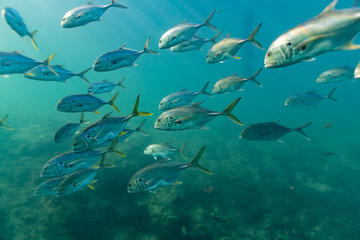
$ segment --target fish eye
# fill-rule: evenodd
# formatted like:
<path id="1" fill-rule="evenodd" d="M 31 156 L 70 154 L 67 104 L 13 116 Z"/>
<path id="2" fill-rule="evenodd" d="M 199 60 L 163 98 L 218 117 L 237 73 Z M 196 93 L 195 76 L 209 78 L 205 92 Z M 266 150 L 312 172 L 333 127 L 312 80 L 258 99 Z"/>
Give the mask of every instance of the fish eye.
<path id="1" fill-rule="evenodd" d="M 87 135 L 86 138 L 90 139 L 92 137 L 89 135 Z"/>
<path id="2" fill-rule="evenodd" d="M 177 123 L 179 124 L 183 121 L 179 121 Z"/>
<path id="3" fill-rule="evenodd" d="M 160 122 L 161 120 L 162 119 L 157 119 L 157 122 Z"/>
<path id="4" fill-rule="evenodd" d="M 173 40 L 177 37 L 174 36 L 170 38 L 172 39 L 170 40 Z"/>
<path id="5" fill-rule="evenodd" d="M 45 187 L 48 189 L 50 189 L 50 186 Z"/>
<path id="6" fill-rule="evenodd" d="M 137 180 L 140 182 L 142 182 L 142 179 Z"/>
<path id="7" fill-rule="evenodd" d="M 57 163 L 61 166 L 63 163 L 61 162 Z"/>
<path id="8" fill-rule="evenodd" d="M 215 54 L 216 57 L 220 56 L 219 55 L 219 53 Z"/>
<path id="9" fill-rule="evenodd" d="M 75 103 L 75 100 L 70 101 L 73 103 Z"/>
<path id="10" fill-rule="evenodd" d="M 45 167 L 45 170 L 48 170 L 48 167 Z"/>
<path id="11" fill-rule="evenodd" d="M 74 143 L 74 146 L 77 146 L 78 144 L 79 143 Z"/>
<path id="12" fill-rule="evenodd" d="M 59 188 L 59 190 L 61 193 L 64 189 L 65 188 Z"/>
<path id="13" fill-rule="evenodd" d="M 269 57 L 273 56 L 272 55 L 272 52 L 268 52 L 267 55 Z"/>
<path id="14" fill-rule="evenodd" d="M 127 185 L 130 187 L 133 185 L 129 184 Z"/>
<path id="15" fill-rule="evenodd" d="M 162 40 L 160 40 L 159 43 L 162 43 Z"/>
<path id="16" fill-rule="evenodd" d="M 287 46 L 289 47 L 293 45 L 292 44 L 291 42 L 287 42 L 286 45 Z"/>
<path id="17" fill-rule="evenodd" d="M 170 116 L 169 118 L 170 120 L 174 118 Z"/>
<path id="18" fill-rule="evenodd" d="M 107 61 L 110 59 L 108 58 L 104 59 Z"/>

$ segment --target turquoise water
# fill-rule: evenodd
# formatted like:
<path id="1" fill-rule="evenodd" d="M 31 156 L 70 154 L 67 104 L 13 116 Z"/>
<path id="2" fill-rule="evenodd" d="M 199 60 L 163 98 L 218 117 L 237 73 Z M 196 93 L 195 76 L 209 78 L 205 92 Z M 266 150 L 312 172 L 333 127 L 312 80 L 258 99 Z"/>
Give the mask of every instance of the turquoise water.
<path id="1" fill-rule="evenodd" d="M 196 91 L 201 89 L 205 82 L 210 81 L 209 91 L 215 82 L 236 72 L 247 78 L 262 67 L 265 52 L 246 43 L 238 53 L 242 60 L 229 59 L 221 64 L 206 64 L 205 57 L 211 43 L 204 46 L 204 51 L 177 53 L 158 49 L 158 41 L 164 32 L 187 18 L 194 23 L 202 23 L 213 9 L 217 9 L 212 22 L 222 33 L 221 40 L 229 30 L 233 37 L 246 38 L 259 23 L 264 23 L 256 38 L 266 49 L 280 34 L 321 12 L 330 2 L 326 0 L 312 1 L 224 1 L 206 0 L 194 1 L 121 1 L 128 9 L 109 9 L 102 17 L 103 21 L 72 29 L 62 29 L 60 25 L 61 18 L 69 10 L 87 2 L 81 1 L 1 0 L 0 8 L 11 6 L 21 14 L 30 31 L 39 29 L 35 37 L 40 51 L 35 51 L 28 38 L 21 40 L 2 19 L 0 25 L 0 51 L 20 50 L 25 55 L 42 61 L 55 52 L 54 64 L 60 64 L 77 73 L 91 66 L 100 54 L 117 48 L 126 43 L 129 48 L 141 50 L 150 35 L 150 49 L 160 52 L 160 55 L 143 54 L 136 62 L 138 66 L 102 73 L 91 71 L 86 75 L 90 82 L 106 79 L 116 83 L 124 76 L 127 90 L 117 88 L 119 95 L 116 103 L 122 115 L 130 114 L 137 94 L 141 95 L 140 110 L 154 113 L 147 121 L 144 127 L 150 137 L 134 133 L 127 142 L 116 147 L 128 156 L 123 159 L 111 154 L 107 159 L 117 167 L 98 172 L 95 190 L 87 189 L 65 197 L 33 197 L 33 191 L 43 180 L 38 176 L 44 163 L 57 154 L 71 150 L 71 140 L 56 145 L 53 140 L 56 130 L 68 121 L 77 122 L 81 115 L 55 111 L 55 106 L 59 99 L 71 94 L 86 93 L 87 84 L 79 78 L 70 78 L 67 83 L 33 81 L 19 74 L 0 79 L 0 117 L 10 113 L 7 123 L 16 131 L 0 130 L 0 239 L 223 239 L 296 239 L 360 239 L 358 229 L 360 192 L 358 188 L 360 167 L 359 128 L 359 82 L 341 82 L 336 84 L 320 85 L 315 83 L 316 77 L 325 70 L 346 65 L 355 67 L 359 60 L 359 50 L 331 52 L 316 57 L 316 61 L 275 69 L 264 69 L 257 79 L 264 88 L 248 83 L 244 86 L 245 91 L 210 97 L 200 95 L 195 101 L 204 100 L 203 107 L 220 111 L 238 96 L 243 97 L 233 112 L 245 125 L 276 120 L 288 127 L 296 127 L 310 121 L 312 125 L 304 131 L 313 139 L 309 143 L 296 133 L 291 133 L 283 138 L 284 144 L 276 142 L 252 142 L 237 138 L 243 128 L 221 116 L 208 123 L 209 130 L 189 130 L 177 132 L 166 132 L 154 129 L 153 125 L 159 113 L 158 104 L 164 96 L 184 88 Z M 210 176 L 192 168 L 181 176 L 182 185 L 159 188 L 158 193 L 128 194 L 126 188 L 128 180 L 136 171 L 154 162 L 153 158 L 143 154 L 143 149 L 151 143 L 169 142 L 177 148 L 187 141 L 185 153 L 191 159 L 203 145 L 207 146 L 200 163 L 215 173 Z M 335 86 L 339 87 L 334 95 L 340 102 L 325 100 L 317 107 L 289 108 L 284 107 L 285 99 L 292 94 L 316 89 L 318 93 L 325 95 Z M 216 32 L 210 29 L 201 29 L 200 35 L 211 38 Z M 354 4 L 349 0 L 341 0 L 336 8 L 346 8 Z M 97 121 L 102 115 L 86 113 L 85 119 Z M 136 127 L 143 117 L 131 119 L 128 128 Z M 98 109 L 103 114 L 113 110 L 108 105 Z M 102 99 L 109 100 L 113 93 L 99 95 Z M 178 153 L 172 158 L 177 161 L 184 161 Z M 328 152 L 333 152 L 337 156 L 324 156 Z M 331 123 L 331 128 L 325 129 L 326 123 Z M 103 0 L 94 3 L 108 4 Z M 359 36 L 354 41 L 360 43 Z"/>

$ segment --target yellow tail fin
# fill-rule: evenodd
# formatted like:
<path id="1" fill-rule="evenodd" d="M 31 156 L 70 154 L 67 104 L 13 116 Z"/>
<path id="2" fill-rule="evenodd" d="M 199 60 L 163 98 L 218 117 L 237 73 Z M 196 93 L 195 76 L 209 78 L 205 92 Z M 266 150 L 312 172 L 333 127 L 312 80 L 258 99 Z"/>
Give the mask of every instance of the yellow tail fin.
<path id="1" fill-rule="evenodd" d="M 108 104 L 112 107 L 119 113 L 119 111 L 116 105 L 115 106 L 115 101 L 118 95 L 118 91 L 109 101 Z"/>
<path id="2" fill-rule="evenodd" d="M 149 116 L 153 115 L 153 113 L 141 112 L 138 111 L 139 101 L 140 95 L 138 95 L 135 102 L 133 110 L 131 115 L 132 117 L 139 116 Z"/>

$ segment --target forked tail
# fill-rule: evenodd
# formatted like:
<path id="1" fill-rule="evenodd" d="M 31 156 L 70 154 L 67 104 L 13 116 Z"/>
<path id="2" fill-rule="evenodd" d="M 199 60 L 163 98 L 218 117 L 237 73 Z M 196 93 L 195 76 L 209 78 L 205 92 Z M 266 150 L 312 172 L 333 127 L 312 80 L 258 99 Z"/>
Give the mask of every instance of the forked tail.
<path id="1" fill-rule="evenodd" d="M 257 34 L 262 24 L 261 22 L 253 31 L 250 35 L 248 39 L 248 41 L 252 43 L 252 44 L 258 48 L 263 49 L 264 49 L 260 43 L 255 39 L 255 37 Z"/>
<path id="2" fill-rule="evenodd" d="M 256 78 L 262 70 L 262 69 L 261 67 L 258 71 L 249 78 L 246 80 L 252 81 L 258 85 L 258 86 L 262 87 L 262 86 L 256 79 Z"/>
<path id="3" fill-rule="evenodd" d="M 332 96 L 335 91 L 337 88 L 336 86 L 335 88 L 333 88 L 330 92 L 325 98 L 327 98 L 336 102 L 337 102 L 339 101 Z"/>
<path id="4" fill-rule="evenodd" d="M 229 106 L 225 108 L 225 110 L 220 113 L 220 114 L 225 116 L 231 120 L 232 121 L 239 125 L 243 125 L 241 126 L 245 125 L 237 119 L 231 112 L 240 100 L 242 98 L 240 97 L 236 99 L 229 105 Z"/>
<path id="5" fill-rule="evenodd" d="M 151 50 L 148 48 L 150 37 L 148 37 L 145 44 L 142 52 L 145 53 L 155 54 L 159 54 L 158 52 Z"/>
<path id="6" fill-rule="evenodd" d="M 311 141 L 311 140 L 308 136 L 303 130 L 305 128 L 306 128 L 312 124 L 312 122 L 309 122 L 305 124 L 296 128 L 292 129 L 292 130 L 297 132 L 303 136 L 307 141 Z"/>
<path id="7" fill-rule="evenodd" d="M 130 116 L 130 117 L 141 116 L 149 116 L 154 114 L 152 113 L 142 112 L 138 111 L 139 103 L 139 101 L 140 95 L 138 95 L 135 102 L 133 110 Z"/>
<path id="8" fill-rule="evenodd" d="M 108 6 L 109 7 L 113 7 L 127 9 L 127 7 L 123 5 L 116 3 L 116 0 L 112 0 Z"/>
<path id="9" fill-rule="evenodd" d="M 90 83 L 86 77 L 84 75 L 91 69 L 93 68 L 88 68 L 83 71 L 77 74 L 77 76 L 78 76 L 83 79 L 86 83 L 90 84 Z"/>
<path id="10" fill-rule="evenodd" d="M 7 114 L 1 119 L 0 126 L 1 127 L 5 128 L 9 130 L 15 130 L 13 128 L 5 124 L 5 122 L 7 118 L 9 115 L 10 114 Z"/>
<path id="11" fill-rule="evenodd" d="M 205 172 L 209 174 L 213 174 L 213 173 L 201 165 L 199 163 L 201 157 L 203 153 L 206 146 L 203 146 L 199 151 L 192 161 L 190 162 L 188 166 L 191 167 L 195 167 L 200 169 Z"/>
<path id="12" fill-rule="evenodd" d="M 39 50 L 35 41 L 34 36 L 36 35 L 37 31 L 38 30 L 35 30 L 31 32 L 31 34 L 30 32 L 28 36 L 30 37 L 30 40 L 36 50 Z"/>
<path id="13" fill-rule="evenodd" d="M 115 111 L 119 112 L 119 111 L 116 105 L 115 106 L 115 101 L 118 95 L 118 91 L 109 101 L 108 103 Z"/>
<path id="14" fill-rule="evenodd" d="M 219 30 L 213 25 L 212 25 L 210 21 L 211 21 L 216 10 L 215 8 L 210 14 L 203 24 L 205 26 L 207 26 L 215 30 Z"/>

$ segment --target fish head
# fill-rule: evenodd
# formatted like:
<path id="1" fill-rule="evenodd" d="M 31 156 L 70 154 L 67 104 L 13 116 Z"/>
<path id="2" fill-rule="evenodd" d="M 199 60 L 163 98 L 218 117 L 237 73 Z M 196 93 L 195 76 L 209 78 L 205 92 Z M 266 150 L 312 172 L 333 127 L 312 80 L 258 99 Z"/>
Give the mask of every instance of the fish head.
<path id="1" fill-rule="evenodd" d="M 136 193 L 140 192 L 145 191 L 146 187 L 146 185 L 145 183 L 141 177 L 133 177 L 135 176 L 131 177 L 128 183 L 127 189 L 128 193 Z"/>
<path id="2" fill-rule="evenodd" d="M 54 162 L 47 164 L 45 164 L 41 170 L 40 175 L 40 177 L 53 177 L 62 175 L 62 170 L 64 167 L 64 163 L 61 161 L 57 161 L 59 162 Z"/>
<path id="3" fill-rule="evenodd" d="M 169 47 L 176 45 L 172 43 L 174 42 L 173 41 L 177 40 L 176 39 L 176 35 L 172 36 L 166 32 L 167 33 L 163 34 L 159 41 L 159 48 L 162 49 L 171 48 Z"/>
<path id="4" fill-rule="evenodd" d="M 295 106 L 297 105 L 299 100 L 297 96 L 295 95 L 288 97 L 285 102 L 285 106 Z"/>
<path id="5" fill-rule="evenodd" d="M 58 194 L 59 196 L 63 196 L 68 195 L 76 191 L 77 191 L 78 185 L 77 181 L 74 181 L 77 179 L 72 178 L 71 175 L 69 177 L 65 178 L 63 182 L 61 182 L 58 188 Z"/>
<path id="6" fill-rule="evenodd" d="M 91 142 L 92 144 L 93 137 L 89 135 L 84 135 L 86 136 L 77 137 L 74 139 L 72 147 L 75 152 L 81 152 L 86 151 L 92 149 L 91 146 Z"/>
<path id="7" fill-rule="evenodd" d="M 158 117 L 154 125 L 154 128 L 162 130 L 170 130 L 174 128 L 174 123 L 173 119 L 174 119 L 172 115 L 167 112 L 164 112 Z"/>
<path id="8" fill-rule="evenodd" d="M 294 54 L 293 41 L 290 39 L 283 36 L 281 36 L 273 42 L 270 46 L 266 53 L 264 62 L 265 68 L 274 68 L 286 66 L 291 64 L 295 62 L 293 58 Z"/>
<path id="9" fill-rule="evenodd" d="M 97 92 L 97 88 L 98 89 L 95 85 L 89 85 L 88 89 L 88 93 L 93 93 Z"/>
<path id="10" fill-rule="evenodd" d="M 34 194 L 36 196 L 50 196 L 57 195 L 58 193 L 58 187 L 53 186 L 53 184 L 51 182 L 47 181 L 42 183 L 35 189 Z"/>
<path id="11" fill-rule="evenodd" d="M 97 58 L 94 63 L 93 66 L 94 71 L 106 71 L 110 69 L 111 65 L 112 65 L 110 57 L 105 54 Z"/>
<path id="12" fill-rule="evenodd" d="M 8 7 L 4 7 L 6 8 L 2 9 L 1 13 L 2 15 L 5 20 L 8 20 L 8 18 L 16 19 L 17 18 L 20 16 L 16 10 L 12 8 Z"/>
<path id="13" fill-rule="evenodd" d="M 248 126 L 244 128 L 241 132 L 239 138 L 248 139 L 253 139 L 254 137 L 254 132 L 252 128 Z"/>
<path id="14" fill-rule="evenodd" d="M 71 13 L 73 12 L 67 12 L 64 16 L 61 21 L 61 27 L 64 28 L 69 28 L 73 27 L 76 20 L 76 17 Z"/>
<path id="15" fill-rule="evenodd" d="M 154 149 L 153 149 L 152 145 L 149 146 L 144 149 L 144 154 L 147 155 L 152 155 L 154 153 Z"/>
<path id="16" fill-rule="evenodd" d="M 330 74 L 326 72 L 325 72 L 321 74 L 320 74 L 316 80 L 317 83 L 325 83 L 332 80 L 332 78 L 331 74 Z"/>
<path id="17" fill-rule="evenodd" d="M 219 81 L 215 83 L 212 90 L 212 93 L 216 94 L 221 93 L 222 93 L 225 88 L 226 87 L 222 85 L 221 82 L 220 83 Z"/>
<path id="18" fill-rule="evenodd" d="M 70 97 L 66 97 L 60 100 L 59 101 L 56 106 L 56 110 L 64 112 L 68 112 L 72 110 L 71 109 L 75 106 L 76 102 L 74 98 Z"/>
<path id="19" fill-rule="evenodd" d="M 163 98 L 159 104 L 159 110 L 165 110 L 170 109 L 171 102 L 170 99 L 165 97 L 166 98 Z"/>
<path id="20" fill-rule="evenodd" d="M 210 49 L 207 54 L 206 58 L 206 62 L 209 63 L 216 63 L 226 59 L 227 58 L 225 54 L 223 52 L 219 51 L 213 51 L 213 49 Z"/>

